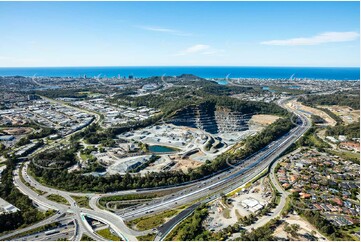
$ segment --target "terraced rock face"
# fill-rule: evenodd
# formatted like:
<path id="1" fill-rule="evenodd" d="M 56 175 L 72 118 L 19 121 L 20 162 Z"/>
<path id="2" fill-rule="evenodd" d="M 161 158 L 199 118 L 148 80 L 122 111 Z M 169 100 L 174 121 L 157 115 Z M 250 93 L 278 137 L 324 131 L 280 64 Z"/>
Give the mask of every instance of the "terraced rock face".
<path id="1" fill-rule="evenodd" d="M 215 106 L 214 104 L 204 103 L 197 106 L 189 106 L 177 112 L 169 122 L 175 125 L 180 126 L 184 126 L 201 129 L 212 134 L 227 132 L 232 132 L 243 131 L 248 129 L 248 122 L 252 116 L 252 114 L 242 114 L 238 112 L 232 112 L 227 108 Z"/>

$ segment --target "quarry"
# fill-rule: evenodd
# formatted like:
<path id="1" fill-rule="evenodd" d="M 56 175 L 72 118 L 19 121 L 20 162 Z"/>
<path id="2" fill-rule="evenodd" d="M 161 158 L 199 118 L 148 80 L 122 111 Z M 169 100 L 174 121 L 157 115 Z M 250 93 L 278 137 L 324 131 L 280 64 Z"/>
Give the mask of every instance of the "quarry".
<path id="1" fill-rule="evenodd" d="M 211 161 L 221 154 L 227 151 L 235 144 L 251 135 L 255 134 L 279 118 L 273 115 L 261 115 L 243 114 L 218 107 L 213 108 L 198 106 L 190 106 L 179 111 L 168 120 L 159 122 L 158 124 L 141 129 L 129 131 L 117 136 L 124 143 L 119 144 L 117 148 L 107 148 L 107 151 L 98 155 L 101 161 L 107 160 L 107 174 L 122 174 L 136 172 L 143 174 L 150 172 L 173 171 L 181 170 L 186 173 L 190 169 L 196 168 L 207 161 Z"/>

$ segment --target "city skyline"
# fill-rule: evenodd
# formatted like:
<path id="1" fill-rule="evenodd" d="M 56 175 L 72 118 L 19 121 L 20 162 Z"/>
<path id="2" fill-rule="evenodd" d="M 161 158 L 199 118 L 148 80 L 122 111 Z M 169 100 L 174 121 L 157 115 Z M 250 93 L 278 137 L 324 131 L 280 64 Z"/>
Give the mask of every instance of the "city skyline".
<path id="1" fill-rule="evenodd" d="M 101 2 L 54 2 L 50 3 L 40 2 L 0 2 L 0 28 L 5 35 L 0 41 L 0 67 L 112 66 L 298 66 L 321 67 L 359 67 L 360 50 L 359 37 L 359 2 Z"/>

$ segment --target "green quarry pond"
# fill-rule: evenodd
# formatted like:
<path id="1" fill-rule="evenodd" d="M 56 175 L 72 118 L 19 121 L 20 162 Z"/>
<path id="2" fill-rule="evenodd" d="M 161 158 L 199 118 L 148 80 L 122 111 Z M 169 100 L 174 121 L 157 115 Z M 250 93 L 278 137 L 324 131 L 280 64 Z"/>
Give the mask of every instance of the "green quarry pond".
<path id="1" fill-rule="evenodd" d="M 171 152 L 175 152 L 178 150 L 169 147 L 157 145 L 153 145 L 148 147 L 149 151 L 156 153 L 163 153 L 167 152 L 167 153 Z"/>

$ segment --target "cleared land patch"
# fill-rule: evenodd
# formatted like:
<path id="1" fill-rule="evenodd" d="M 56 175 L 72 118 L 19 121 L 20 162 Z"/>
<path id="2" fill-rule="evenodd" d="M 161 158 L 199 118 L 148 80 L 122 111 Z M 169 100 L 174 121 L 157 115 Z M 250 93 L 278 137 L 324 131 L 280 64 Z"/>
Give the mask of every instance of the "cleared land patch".
<path id="1" fill-rule="evenodd" d="M 263 125 L 262 126 L 271 124 L 276 121 L 276 120 L 281 118 L 275 115 L 267 115 L 261 114 L 263 115 L 253 115 L 249 122 L 252 124 L 261 125 Z"/>
<path id="2" fill-rule="evenodd" d="M 325 112 L 318 109 L 307 106 L 304 105 L 299 102 L 295 101 L 293 101 L 286 104 L 292 109 L 296 109 L 301 111 L 307 115 L 310 116 L 313 114 L 314 115 L 316 115 L 322 118 L 326 121 L 327 125 L 331 126 L 335 126 L 337 122 L 327 114 Z"/>
<path id="3" fill-rule="evenodd" d="M 334 105 L 330 106 L 319 106 L 319 107 L 328 109 L 329 110 L 333 113 L 341 118 L 344 123 L 348 124 L 356 122 L 360 119 L 360 110 L 355 110 L 350 107 L 346 106 L 343 106 Z"/>

